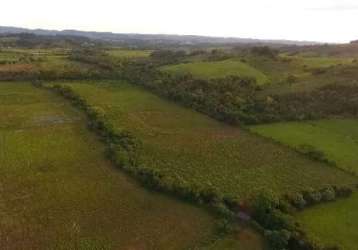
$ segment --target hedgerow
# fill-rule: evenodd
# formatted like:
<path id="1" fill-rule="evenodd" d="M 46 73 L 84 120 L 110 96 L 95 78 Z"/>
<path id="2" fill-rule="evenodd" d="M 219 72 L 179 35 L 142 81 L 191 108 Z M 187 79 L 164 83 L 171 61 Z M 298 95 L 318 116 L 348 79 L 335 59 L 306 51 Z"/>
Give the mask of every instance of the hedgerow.
<path id="1" fill-rule="evenodd" d="M 185 200 L 207 205 L 216 212 L 227 218 L 234 218 L 234 212 L 229 208 L 228 202 L 232 205 L 238 201 L 226 197 L 226 198 L 220 196 L 218 191 L 213 188 L 208 188 L 204 189 L 196 187 L 189 186 L 179 179 L 174 179 L 165 176 L 153 169 L 145 166 L 139 161 L 139 156 L 141 148 L 141 142 L 128 131 L 120 129 L 115 129 L 107 119 L 105 114 L 101 113 L 97 108 L 90 105 L 69 86 L 55 85 L 48 87 L 43 85 L 39 82 L 34 82 L 35 86 L 49 89 L 61 95 L 72 103 L 76 107 L 84 111 L 88 118 L 88 127 L 94 131 L 106 143 L 106 155 L 114 164 L 135 177 L 143 184 L 151 188 L 156 190 L 173 194 Z"/>
<path id="2" fill-rule="evenodd" d="M 231 224 L 240 218 L 239 214 L 242 210 L 243 205 L 234 197 L 224 197 L 220 195 L 218 190 L 213 187 L 204 189 L 194 186 L 190 186 L 184 181 L 179 178 L 172 178 L 164 175 L 160 172 L 145 166 L 140 160 L 140 156 L 142 144 L 140 140 L 124 129 L 114 128 L 107 119 L 105 113 L 100 109 L 89 104 L 69 86 L 57 85 L 50 87 L 43 86 L 40 82 L 35 82 L 34 86 L 47 88 L 61 95 L 67 99 L 75 106 L 84 111 L 88 118 L 88 126 L 105 142 L 106 148 L 106 155 L 114 164 L 133 176 L 146 186 L 152 189 L 175 195 L 185 200 L 207 205 L 216 212 L 222 216 L 226 221 L 220 231 L 223 232 L 230 231 Z M 296 209 L 301 209 L 322 202 L 332 201 L 340 197 L 348 197 L 352 192 L 351 187 L 336 187 L 332 186 L 319 190 L 310 189 L 298 194 L 284 197 L 284 199 L 277 199 L 272 195 L 263 193 L 257 196 L 247 207 L 245 213 L 254 219 L 249 222 L 260 230 L 266 238 L 271 248 L 276 250 L 283 249 L 319 249 L 317 242 L 310 242 L 307 238 L 304 233 L 295 222 L 291 214 Z"/>
<path id="3" fill-rule="evenodd" d="M 198 79 L 189 74 L 181 75 L 175 75 L 164 72 L 158 70 L 156 64 L 152 62 L 128 62 L 122 66 L 122 77 L 131 83 L 143 86 L 160 95 L 167 98 L 206 114 L 216 119 L 233 124 L 257 124 L 284 121 L 308 120 L 326 118 L 332 116 L 358 116 L 358 86 L 333 84 L 325 86 L 309 92 L 293 93 L 278 95 L 261 96 L 261 87 L 257 85 L 255 79 L 232 76 L 219 79 Z"/>

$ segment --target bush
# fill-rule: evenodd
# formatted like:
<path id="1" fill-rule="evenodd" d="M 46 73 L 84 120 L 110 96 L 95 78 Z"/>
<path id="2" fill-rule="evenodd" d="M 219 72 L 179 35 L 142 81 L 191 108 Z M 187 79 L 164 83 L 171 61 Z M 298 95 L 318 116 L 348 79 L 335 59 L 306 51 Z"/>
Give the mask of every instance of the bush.
<path id="1" fill-rule="evenodd" d="M 253 218 L 262 226 L 266 229 L 271 230 L 278 230 L 283 229 L 294 230 L 295 226 L 292 216 L 283 212 L 279 210 L 280 204 L 279 200 L 274 198 L 275 197 L 268 193 L 260 193 L 255 200 L 252 206 L 253 210 Z"/>
<path id="2" fill-rule="evenodd" d="M 293 206 L 299 209 L 303 209 L 307 204 L 306 200 L 302 194 L 300 193 L 298 193 L 294 195 L 289 198 Z"/>
<path id="3" fill-rule="evenodd" d="M 348 197 L 353 193 L 353 189 L 350 187 L 334 187 L 335 191 L 337 197 Z"/>
<path id="4" fill-rule="evenodd" d="M 327 158 L 324 152 L 321 151 L 315 148 L 314 146 L 306 144 L 303 144 L 298 147 L 298 149 L 299 151 L 304 154 L 311 158 L 311 159 L 328 163 L 331 163 Z"/>
<path id="5" fill-rule="evenodd" d="M 304 199 L 307 201 L 308 205 L 312 205 L 321 202 L 322 198 L 322 196 L 321 192 L 311 189 L 308 190 L 303 192 Z"/>
<path id="6" fill-rule="evenodd" d="M 282 229 L 284 230 L 276 230 L 270 231 L 272 230 L 266 230 L 265 233 L 265 238 L 267 239 L 269 247 L 274 250 L 282 250 L 287 248 L 288 243 L 291 236 L 291 234 L 289 231 Z"/>
<path id="7" fill-rule="evenodd" d="M 331 201 L 335 200 L 336 196 L 335 190 L 331 187 L 327 187 L 329 188 L 325 188 L 321 193 L 322 193 L 322 200 L 325 201 Z"/>

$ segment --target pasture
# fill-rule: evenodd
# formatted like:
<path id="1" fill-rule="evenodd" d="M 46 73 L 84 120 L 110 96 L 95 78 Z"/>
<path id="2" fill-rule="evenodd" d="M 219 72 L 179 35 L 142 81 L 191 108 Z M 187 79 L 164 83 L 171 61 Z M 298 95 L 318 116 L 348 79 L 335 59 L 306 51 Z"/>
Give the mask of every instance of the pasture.
<path id="1" fill-rule="evenodd" d="M 142 148 L 139 153 L 142 164 L 158 171 L 170 181 L 184 183 L 194 189 L 214 189 L 220 194 L 243 199 L 248 199 L 263 190 L 271 190 L 278 195 L 302 190 L 308 187 L 319 188 L 328 184 L 340 185 L 356 183 L 357 179 L 339 170 L 308 159 L 287 148 L 263 139 L 244 130 L 226 125 L 193 111 L 186 109 L 162 99 L 141 89 L 123 82 L 90 84 L 84 83 L 71 83 L 72 88 L 92 105 L 104 111 L 110 122 L 116 129 L 129 131 L 142 141 Z"/>
<path id="2" fill-rule="evenodd" d="M 358 120 L 340 119 L 334 119 L 330 120 L 311 121 L 301 122 L 292 122 L 261 125 L 251 127 L 251 130 L 263 136 L 268 137 L 295 148 L 299 148 L 303 145 L 309 145 L 325 154 L 328 159 L 335 162 L 339 168 L 358 174 Z"/>
<path id="3" fill-rule="evenodd" d="M 328 84 L 336 83 L 340 84 L 351 83 L 356 77 L 356 67 L 354 67 L 353 58 L 327 57 L 321 57 L 305 56 L 300 54 L 293 56 L 282 54 L 275 59 L 256 56 L 249 56 L 245 57 L 246 62 L 267 76 L 271 84 L 265 86 L 264 90 L 261 94 L 264 96 L 269 95 L 283 94 L 306 91 L 310 91 Z"/>
<path id="4" fill-rule="evenodd" d="M 256 79 L 257 83 L 261 85 L 267 83 L 268 79 L 267 76 L 258 70 L 243 62 L 237 59 L 230 59 L 230 60 L 207 62 L 198 62 L 186 63 L 161 67 L 161 70 L 174 74 L 181 74 L 190 73 L 195 77 L 208 79 L 211 78 L 221 78 L 232 75 L 244 77 L 251 77 Z"/>
<path id="5" fill-rule="evenodd" d="M 87 130 L 85 119 L 80 112 L 71 107 L 65 100 L 45 90 L 37 89 L 26 83 L 11 83 L 1 82 L 0 87 L 0 240 L 1 249 L 13 250 L 18 249 L 77 249 L 81 250 L 116 249 L 186 249 L 195 247 L 212 239 L 216 219 L 204 210 L 162 195 L 148 191 L 118 170 L 104 156 L 104 147 L 95 136 Z"/>
<path id="6" fill-rule="evenodd" d="M 149 57 L 152 51 L 148 50 L 134 50 L 118 48 L 111 48 L 113 49 L 108 49 L 106 52 L 108 55 L 114 58 L 121 59 L 125 59 L 142 58 Z"/>
<path id="7" fill-rule="evenodd" d="M 7 49 L 0 52 L 0 80 L 27 79 L 33 79 L 38 77 L 46 79 L 53 79 L 93 77 L 95 74 L 99 75 L 101 71 L 96 65 L 70 60 L 69 51 L 65 49 L 58 49 Z"/>
<path id="8" fill-rule="evenodd" d="M 296 218 L 303 228 L 308 234 L 309 238 L 317 240 L 322 244 L 328 246 L 340 246 L 342 250 L 357 250 L 358 228 L 358 193 L 354 193 L 350 198 L 340 200 L 330 203 L 316 206 L 306 209 L 302 212 L 296 214 Z"/>

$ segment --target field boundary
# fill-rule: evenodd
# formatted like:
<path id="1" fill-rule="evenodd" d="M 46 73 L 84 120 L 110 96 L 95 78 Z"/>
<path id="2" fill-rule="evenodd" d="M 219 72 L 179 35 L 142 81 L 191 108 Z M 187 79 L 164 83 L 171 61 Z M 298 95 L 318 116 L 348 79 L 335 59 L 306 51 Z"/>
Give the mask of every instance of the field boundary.
<path id="1" fill-rule="evenodd" d="M 104 114 L 102 114 L 94 107 L 90 105 L 82 98 L 69 86 L 56 85 L 50 86 L 46 86 L 39 82 L 33 82 L 34 87 L 45 89 L 61 96 L 72 104 L 76 108 L 84 112 L 88 120 L 88 128 L 96 134 L 105 145 L 105 150 L 106 156 L 112 163 L 116 167 L 123 171 L 136 180 L 144 187 L 152 191 L 157 191 L 202 208 L 207 210 L 220 220 L 216 228 L 213 241 L 220 239 L 235 232 L 238 225 L 246 225 L 258 232 L 262 231 L 261 227 L 247 215 L 243 216 L 247 219 L 242 220 L 243 212 L 239 211 L 239 203 L 235 200 L 228 198 L 223 198 L 213 190 L 195 190 L 188 186 L 172 183 L 168 183 L 164 176 L 153 169 L 142 166 L 138 163 L 138 150 L 141 146 L 141 142 L 129 132 L 125 130 L 116 131 L 106 119 Z M 211 244 L 211 242 L 205 244 Z"/>
<path id="2" fill-rule="evenodd" d="M 327 167 L 332 167 L 353 176 L 358 177 L 357 173 L 353 172 L 355 171 L 350 171 L 346 169 L 338 167 L 336 162 L 332 160 L 326 159 L 324 154 L 322 159 L 322 157 L 318 157 L 315 155 L 315 149 L 313 149 L 314 151 L 309 151 L 305 152 L 301 149 L 297 147 L 290 146 L 278 140 L 271 137 L 267 137 L 262 135 L 257 132 L 251 130 L 249 126 L 244 126 L 240 128 L 242 128 L 253 135 L 261 138 L 264 140 L 268 141 L 275 144 L 289 149 L 294 151 L 299 154 L 311 160 L 323 163 L 327 165 Z M 321 153 L 321 151 L 317 151 L 317 153 Z"/>

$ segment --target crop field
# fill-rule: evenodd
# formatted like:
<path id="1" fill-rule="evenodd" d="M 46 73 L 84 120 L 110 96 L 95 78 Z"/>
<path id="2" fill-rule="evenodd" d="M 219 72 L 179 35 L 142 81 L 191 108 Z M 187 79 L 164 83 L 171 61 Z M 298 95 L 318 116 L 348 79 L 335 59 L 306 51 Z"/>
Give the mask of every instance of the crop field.
<path id="1" fill-rule="evenodd" d="M 356 183 L 357 179 L 337 169 L 310 160 L 291 150 L 287 147 L 283 147 L 238 128 L 229 126 L 211 119 L 193 111 L 177 106 L 141 89 L 123 82 L 110 83 L 100 82 L 96 84 L 83 82 L 70 84 L 74 90 L 87 100 L 89 104 L 101 108 L 115 128 L 128 130 L 141 140 L 143 145 L 140 154 L 140 161 L 146 166 L 157 170 L 169 179 L 184 183 L 194 188 L 215 188 L 219 192 L 224 195 L 246 199 L 263 190 L 271 190 L 279 195 L 304 189 L 308 187 L 318 188 L 328 184 L 334 184 L 339 185 Z"/>
<path id="2" fill-rule="evenodd" d="M 112 249 L 187 249 L 211 239 L 216 219 L 204 210 L 159 194 L 147 191 L 110 164 L 104 157 L 104 147 L 95 136 L 87 130 L 84 117 L 61 98 L 47 91 L 34 88 L 30 84 L 1 82 L 0 87 L 0 240 L 1 249 L 37 249 L 77 249 L 81 250 Z"/>
<path id="3" fill-rule="evenodd" d="M 309 68 L 315 68 L 328 67 L 341 64 L 348 64 L 352 63 L 353 59 L 354 58 L 344 58 L 326 57 L 295 57 L 298 61 L 301 64 Z"/>
<path id="4" fill-rule="evenodd" d="M 113 49 L 107 50 L 107 54 L 112 57 L 117 58 L 127 59 L 136 58 L 144 58 L 150 56 L 150 55 L 152 51 L 148 50 L 135 50 L 123 49 L 117 48 L 119 49 Z"/>
<path id="5" fill-rule="evenodd" d="M 274 60 L 270 59 L 261 59 L 258 57 L 250 57 L 246 59 L 248 63 L 262 72 L 270 79 L 270 85 L 266 85 L 266 87 L 262 93 L 264 95 L 294 93 L 305 91 L 311 91 L 329 84 L 357 84 L 357 63 L 351 58 L 327 57 L 315 57 L 293 56 L 281 55 L 278 59 Z M 291 83 L 288 79 L 289 76 L 294 76 L 295 80 Z"/>
<path id="6" fill-rule="evenodd" d="M 198 62 L 178 64 L 176 65 L 165 66 L 161 68 L 162 70 L 170 73 L 177 74 L 191 73 L 193 76 L 201 78 L 221 78 L 227 76 L 233 75 L 245 77 L 251 77 L 256 79 L 258 84 L 265 84 L 268 80 L 267 76 L 261 72 L 245 63 L 244 63 L 239 60 L 230 59 L 230 60 L 219 61 L 215 62 Z"/>
<path id="7" fill-rule="evenodd" d="M 293 122 L 272 124 L 255 126 L 251 127 L 253 131 L 261 135 L 272 138 L 290 146 L 297 148 L 303 145 L 311 145 L 316 149 L 324 153 L 328 159 L 335 162 L 338 167 L 358 174 L 358 120 L 336 119 L 331 120 L 326 120 L 302 122 Z"/>
<path id="8" fill-rule="evenodd" d="M 301 213 L 296 214 L 296 218 L 311 238 L 317 240 L 325 245 L 330 246 L 340 245 L 342 250 L 357 250 L 358 228 L 358 193 L 355 193 L 349 198 L 326 204 L 319 205 L 305 210 Z"/>
<path id="9" fill-rule="evenodd" d="M 0 51 L 0 78 L 7 79 L 11 79 L 11 77 L 25 78 L 29 77 L 33 77 L 40 74 L 44 77 L 53 79 L 70 77 L 74 75 L 89 75 L 93 72 L 99 71 L 98 70 L 95 65 L 74 61 L 69 59 L 68 51 L 57 49 L 14 49 L 8 50 Z"/>

